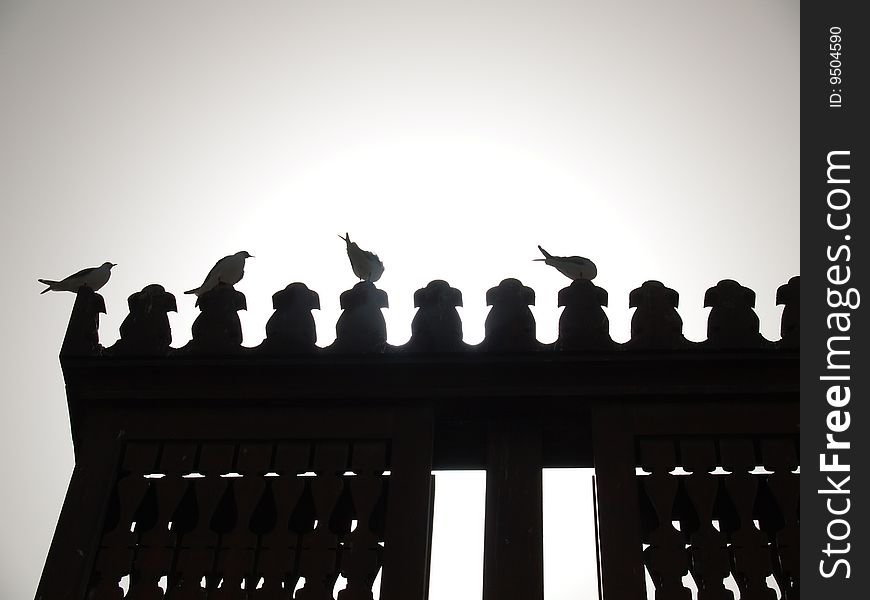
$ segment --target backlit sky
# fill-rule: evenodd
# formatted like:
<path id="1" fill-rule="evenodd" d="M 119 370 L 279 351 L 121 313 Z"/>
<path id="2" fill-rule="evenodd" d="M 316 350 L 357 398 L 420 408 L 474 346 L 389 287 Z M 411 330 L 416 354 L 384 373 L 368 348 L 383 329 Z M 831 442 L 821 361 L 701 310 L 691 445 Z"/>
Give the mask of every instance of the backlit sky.
<path id="1" fill-rule="evenodd" d="M 182 291 L 197 286 L 216 259 L 244 248 L 254 255 L 238 288 L 247 295 L 248 311 L 241 314 L 247 346 L 261 341 L 275 291 L 300 280 L 319 293 L 323 310 L 316 312 L 319 344 L 332 342 L 340 293 L 355 283 L 338 233 L 348 232 L 363 247 L 379 253 L 387 269 L 378 285 L 389 293 L 389 341 L 402 344 L 410 335 L 414 290 L 439 277 L 463 291 L 465 341 L 482 340 L 486 289 L 514 276 L 535 289 L 538 338 L 549 343 L 557 336 L 556 294 L 569 280 L 538 262 L 537 243 L 554 253 L 586 255 L 598 264 L 598 285 L 608 290 L 612 336 L 624 342 L 629 330 L 628 292 L 651 278 L 678 290 L 687 338 L 705 338 L 704 290 L 728 277 L 754 289 L 765 336 L 779 339 L 775 289 L 798 272 L 799 4 L 791 0 L 645 0 L 227 1 L 0 0 L 0 228 L 4 276 L 0 415 L 3 485 L 0 497 L 0 598 L 33 597 L 73 465 L 64 389 L 57 355 L 72 303 L 72 294 L 40 295 L 36 277 L 58 278 L 108 260 L 119 264 L 103 293 L 109 310 L 100 330 L 105 344 L 115 341 L 129 293 L 158 282 L 178 296 L 179 314 L 171 316 L 175 345 L 186 343 L 196 311 Z"/>

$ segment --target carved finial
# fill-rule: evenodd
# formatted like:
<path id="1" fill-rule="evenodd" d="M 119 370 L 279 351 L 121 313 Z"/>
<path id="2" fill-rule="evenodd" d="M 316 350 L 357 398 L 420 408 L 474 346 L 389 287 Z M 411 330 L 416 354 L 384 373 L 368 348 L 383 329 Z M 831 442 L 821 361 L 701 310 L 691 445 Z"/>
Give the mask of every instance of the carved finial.
<path id="1" fill-rule="evenodd" d="M 107 313 L 103 297 L 87 286 L 83 286 L 78 289 L 60 355 L 71 356 L 92 356 L 101 354 L 103 349 L 99 342 L 99 313 Z"/>
<path id="2" fill-rule="evenodd" d="M 387 293 L 379 289 L 371 281 L 361 281 L 351 289 L 341 293 L 340 304 L 344 312 L 340 316 L 336 325 L 336 340 L 330 348 L 332 352 L 351 353 L 379 353 L 385 351 L 387 334 L 385 319 L 380 309 L 388 307 Z"/>
<path id="3" fill-rule="evenodd" d="M 241 351 L 242 335 L 241 324 L 237 311 L 246 309 L 246 296 L 229 285 L 220 283 L 213 289 L 199 296 L 197 303 L 201 310 L 192 327 L 192 339 L 182 350 L 195 354 L 222 355 L 234 354 Z"/>
<path id="4" fill-rule="evenodd" d="M 749 348 L 765 346 L 767 342 L 759 333 L 759 319 L 754 310 L 756 295 L 754 291 L 733 280 L 725 279 L 707 290 L 704 300 L 704 307 L 711 307 L 708 321 L 706 345 L 719 348 Z"/>
<path id="5" fill-rule="evenodd" d="M 309 289 L 304 283 L 294 282 L 272 296 L 274 312 L 266 324 L 266 338 L 258 349 L 260 353 L 275 354 L 288 354 L 311 353 L 316 351 L 316 327 L 311 311 L 320 308 L 319 294 Z"/>
<path id="6" fill-rule="evenodd" d="M 776 294 L 776 301 L 777 305 L 784 305 L 781 321 L 781 339 L 778 343 L 778 346 L 784 348 L 800 348 L 800 276 L 794 276 L 787 283 L 779 287 Z"/>
<path id="7" fill-rule="evenodd" d="M 602 307 L 608 305 L 608 293 L 588 280 L 575 280 L 571 285 L 559 291 L 558 306 L 565 307 L 559 321 L 559 337 L 554 347 L 555 350 L 566 351 L 609 349 L 615 346 L 609 334 L 609 320 Z"/>
<path id="8" fill-rule="evenodd" d="M 413 319 L 411 326 L 411 339 L 403 348 L 415 352 L 450 352 L 462 350 L 467 347 L 462 340 L 462 322 L 456 307 L 462 305 L 461 292 L 442 280 L 434 280 L 414 293 L 414 306 L 419 309 Z"/>
<path id="9" fill-rule="evenodd" d="M 665 287 L 661 282 L 650 280 L 631 292 L 629 298 L 629 306 L 637 309 L 632 317 L 631 326 L 631 338 L 626 346 L 633 349 L 673 349 L 685 346 L 686 341 L 682 333 L 682 320 L 676 309 L 679 303 L 679 295 L 675 290 Z"/>
<path id="10" fill-rule="evenodd" d="M 488 290 L 486 297 L 487 305 L 492 307 L 485 321 L 485 338 L 479 348 L 488 351 L 524 351 L 539 350 L 541 346 L 536 339 L 536 323 L 529 306 L 535 304 L 535 291 L 524 285 L 517 279 L 510 278 L 502 281 L 499 285 Z"/>
<path id="11" fill-rule="evenodd" d="M 172 339 L 168 313 L 177 311 L 175 296 L 165 290 L 163 286 L 156 284 L 146 286 L 140 291 L 130 295 L 128 299 L 129 313 L 120 327 L 120 340 L 109 349 L 108 353 L 119 355 L 164 355 L 168 353 Z"/>

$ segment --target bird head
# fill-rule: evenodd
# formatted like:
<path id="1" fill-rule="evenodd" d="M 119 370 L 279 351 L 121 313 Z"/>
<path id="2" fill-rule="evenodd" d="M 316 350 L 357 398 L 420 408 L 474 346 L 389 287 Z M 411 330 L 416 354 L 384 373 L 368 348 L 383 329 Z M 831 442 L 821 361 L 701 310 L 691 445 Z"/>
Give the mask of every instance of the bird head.
<path id="1" fill-rule="evenodd" d="M 236 255 L 245 259 L 255 257 L 246 251 L 240 251 L 236 253 Z"/>
<path id="2" fill-rule="evenodd" d="M 101 268 L 109 269 L 109 271 L 112 267 L 117 266 L 117 264 L 109 262 L 104 262 L 101 266 Z"/>

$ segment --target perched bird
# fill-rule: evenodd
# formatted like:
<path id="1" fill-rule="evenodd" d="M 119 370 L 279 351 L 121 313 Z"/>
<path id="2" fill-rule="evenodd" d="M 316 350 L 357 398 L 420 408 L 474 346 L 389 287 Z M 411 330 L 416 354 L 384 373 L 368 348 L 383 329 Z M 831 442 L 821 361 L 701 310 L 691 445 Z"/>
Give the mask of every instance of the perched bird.
<path id="1" fill-rule="evenodd" d="M 245 259 L 254 257 L 246 251 L 239 251 L 232 255 L 227 256 L 221 259 L 212 267 L 201 286 L 184 292 L 186 294 L 194 294 L 198 297 L 203 294 L 213 289 L 220 283 L 227 284 L 231 286 L 237 284 L 242 278 L 244 274 Z"/>
<path id="2" fill-rule="evenodd" d="M 111 270 L 116 264 L 106 262 L 98 267 L 93 267 L 84 269 L 59 281 L 44 279 L 38 279 L 39 282 L 49 286 L 40 293 L 43 294 L 49 291 L 64 291 L 77 292 L 79 288 L 84 286 L 88 287 L 94 291 L 98 290 L 106 284 L 110 277 Z"/>
<path id="3" fill-rule="evenodd" d="M 346 242 L 347 252 L 352 268 L 354 274 L 362 280 L 373 282 L 378 281 L 384 272 L 384 266 L 378 256 L 368 251 L 361 249 L 355 242 L 351 242 L 347 232 L 345 237 L 338 236 Z"/>
<path id="4" fill-rule="evenodd" d="M 542 261 L 558 270 L 562 274 L 573 280 L 590 280 L 595 278 L 597 274 L 597 269 L 594 263 L 590 260 L 586 258 L 577 256 L 563 257 L 553 256 L 545 250 L 539 245 L 538 247 L 545 258 L 541 259 L 532 259 L 536 261 Z"/>

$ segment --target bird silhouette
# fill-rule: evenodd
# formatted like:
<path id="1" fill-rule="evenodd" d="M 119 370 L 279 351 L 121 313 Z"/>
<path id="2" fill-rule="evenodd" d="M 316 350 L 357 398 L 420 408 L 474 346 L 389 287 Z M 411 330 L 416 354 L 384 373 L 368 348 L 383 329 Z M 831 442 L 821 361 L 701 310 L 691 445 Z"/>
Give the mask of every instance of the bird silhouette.
<path id="1" fill-rule="evenodd" d="M 64 291 L 77 292 L 81 287 L 85 286 L 96 292 L 108 282 L 110 276 L 112 267 L 117 265 L 107 261 L 98 267 L 87 268 L 79 271 L 59 281 L 44 279 L 38 279 L 39 282 L 49 286 L 39 294 L 43 294 L 49 291 Z"/>
<path id="2" fill-rule="evenodd" d="M 345 237 L 338 236 L 346 242 L 347 252 L 353 272 L 359 279 L 371 282 L 375 282 L 379 280 L 384 271 L 384 265 L 376 254 L 362 249 L 354 242 L 351 241 L 348 232 Z"/>
<path id="3" fill-rule="evenodd" d="M 541 259 L 532 259 L 536 261 L 541 261 L 548 265 L 553 267 L 567 277 L 573 280 L 593 280 L 597 275 L 597 269 L 594 263 L 590 260 L 586 258 L 578 256 L 565 257 L 553 256 L 545 250 L 539 244 L 538 248 L 545 258 Z"/>
<path id="4" fill-rule="evenodd" d="M 198 297 L 207 292 L 215 288 L 218 284 L 223 283 L 232 286 L 239 282 L 242 278 L 244 274 L 245 259 L 254 257 L 246 251 L 239 251 L 234 254 L 224 257 L 216 262 L 206 277 L 202 285 L 198 287 L 184 292 L 186 294 L 194 294 Z"/>

